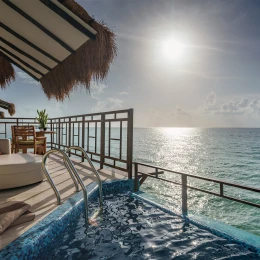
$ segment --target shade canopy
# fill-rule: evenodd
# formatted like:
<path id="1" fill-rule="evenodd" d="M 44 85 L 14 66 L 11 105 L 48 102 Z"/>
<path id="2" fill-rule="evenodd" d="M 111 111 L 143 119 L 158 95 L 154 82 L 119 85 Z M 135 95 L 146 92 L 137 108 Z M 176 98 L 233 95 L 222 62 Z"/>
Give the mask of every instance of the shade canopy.
<path id="1" fill-rule="evenodd" d="M 54 97 L 58 100 L 63 100 L 77 84 L 82 84 L 88 89 L 91 80 L 95 80 L 104 79 L 116 54 L 115 36 L 112 31 L 103 24 L 96 22 L 82 7 L 72 0 L 0 0 L 0 87 L 5 88 L 14 77 L 14 72 L 10 63 L 18 67 L 34 79 L 40 82 L 46 95 L 50 98 Z"/>

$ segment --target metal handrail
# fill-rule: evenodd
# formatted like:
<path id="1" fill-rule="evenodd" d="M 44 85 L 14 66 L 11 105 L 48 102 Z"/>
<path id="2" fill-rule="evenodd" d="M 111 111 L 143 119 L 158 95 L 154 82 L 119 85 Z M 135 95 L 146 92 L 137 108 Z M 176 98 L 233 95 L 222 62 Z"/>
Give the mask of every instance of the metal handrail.
<path id="1" fill-rule="evenodd" d="M 88 219 L 88 197 L 87 190 L 83 182 L 73 164 L 67 154 L 63 151 L 59 149 L 55 148 L 51 150 L 50 150 L 43 155 L 42 162 L 42 168 L 45 175 L 54 191 L 57 198 L 57 204 L 60 205 L 61 203 L 61 198 L 60 194 L 51 177 L 47 169 L 46 168 L 46 164 L 48 156 L 52 153 L 56 153 L 56 152 L 60 153 L 63 157 L 64 163 L 69 172 L 71 177 L 73 180 L 76 187 L 76 189 L 78 192 L 78 186 L 76 186 L 77 182 L 78 181 L 83 191 L 85 210 L 85 214 L 86 222 Z"/>
<path id="2" fill-rule="evenodd" d="M 73 149 L 74 150 L 78 150 L 82 152 L 85 158 L 88 162 L 92 169 L 98 180 L 99 190 L 99 200 L 100 208 L 103 209 L 103 198 L 102 185 L 102 181 L 99 174 L 95 168 L 93 164 L 85 150 L 81 147 L 77 146 L 72 146 L 68 148 L 65 152 L 67 153 L 71 150 Z"/>
<path id="3" fill-rule="evenodd" d="M 135 190 L 138 190 L 139 184 L 138 185 L 139 179 L 139 174 L 145 178 L 140 184 L 148 177 L 174 184 L 182 186 L 182 209 L 183 213 L 187 213 L 187 203 L 188 197 L 187 188 L 191 189 L 209 194 L 224 198 L 241 203 L 255 207 L 260 208 L 260 203 L 255 203 L 248 201 L 236 198 L 231 196 L 225 195 L 224 186 L 228 186 L 255 192 L 260 194 L 260 189 L 252 187 L 245 186 L 233 183 L 205 177 L 179 172 L 168 169 L 147 164 L 143 163 L 135 162 Z M 219 193 L 211 191 L 188 185 L 188 177 L 191 178 L 207 181 L 219 184 Z M 179 182 L 159 177 L 158 176 L 158 171 L 160 170 L 166 172 L 172 173 L 181 176 L 181 182 Z M 142 172 L 138 170 L 138 165 L 157 170 L 156 172 L 150 173 Z"/>

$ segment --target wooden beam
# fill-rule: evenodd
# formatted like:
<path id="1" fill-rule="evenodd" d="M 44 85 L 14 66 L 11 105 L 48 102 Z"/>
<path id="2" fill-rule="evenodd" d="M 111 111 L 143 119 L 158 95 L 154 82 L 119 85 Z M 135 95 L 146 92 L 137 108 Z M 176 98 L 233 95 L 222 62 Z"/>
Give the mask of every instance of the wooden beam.
<path id="1" fill-rule="evenodd" d="M 140 182 L 140 187 L 149 176 L 150 175 L 158 177 L 159 174 L 164 174 L 164 171 L 157 171 L 159 172 L 146 173 L 148 174 L 138 171 L 138 178 Z"/>
<path id="2" fill-rule="evenodd" d="M 148 177 L 147 175 L 145 176 L 143 176 L 140 181 L 140 187 Z"/>
<path id="3" fill-rule="evenodd" d="M 0 50 L 4 51 L 6 53 L 11 56 L 18 61 L 24 65 L 28 68 L 32 70 L 38 74 L 40 74 L 42 76 L 46 75 L 45 74 L 39 71 L 29 64 L 24 61 L 20 58 L 18 57 L 8 50 L 1 46 L 0 45 Z"/>
<path id="4" fill-rule="evenodd" d="M 41 80 L 39 79 L 31 73 L 29 72 L 23 67 L 13 60 L 8 56 L 4 54 L 4 53 L 0 51 L 0 52 L 5 58 L 6 59 L 11 63 L 13 64 L 22 70 L 34 79 L 39 82 Z"/>
<path id="5" fill-rule="evenodd" d="M 42 3 L 53 11 L 65 20 L 75 28 L 85 35 L 89 38 L 93 40 L 97 39 L 96 38 L 96 35 L 91 32 L 74 19 L 73 18 L 50 0 L 46 0 L 48 1 L 41 1 Z"/>
<path id="6" fill-rule="evenodd" d="M 76 52 L 69 46 L 55 35 L 34 19 L 27 14 L 14 4 L 11 1 L 7 0 L 3 0 L 4 3 L 23 17 L 29 21 L 46 34 L 51 38 L 61 45 L 64 48 L 71 53 L 72 53 Z"/>
<path id="7" fill-rule="evenodd" d="M 44 68 L 49 71 L 52 69 L 37 59 L 20 49 L 8 41 L 1 37 L 0 36 L 0 41 L 1 41 L 7 45 L 11 48 L 19 53 L 35 62 Z"/>
<path id="8" fill-rule="evenodd" d="M 149 173 L 137 172 L 140 173 L 142 175 L 147 175 L 147 174 L 151 175 L 155 175 L 155 176 L 160 174 L 164 174 L 164 171 L 160 171 L 156 172 Z"/>
<path id="9" fill-rule="evenodd" d="M 62 61 L 60 61 L 54 57 L 37 46 L 32 43 L 22 36 L 14 31 L 10 28 L 1 22 L 0 23 L 0 27 L 2 28 L 17 38 L 23 42 L 36 50 L 45 56 L 49 58 L 58 64 L 61 62 Z"/>

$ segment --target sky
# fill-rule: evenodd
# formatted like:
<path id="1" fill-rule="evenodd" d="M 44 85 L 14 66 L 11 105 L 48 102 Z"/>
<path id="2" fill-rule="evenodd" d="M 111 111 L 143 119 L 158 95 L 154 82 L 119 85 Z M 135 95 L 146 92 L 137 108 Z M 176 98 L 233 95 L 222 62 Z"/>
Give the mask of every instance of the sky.
<path id="1" fill-rule="evenodd" d="M 47 99 L 39 84 L 23 72 L 16 68 L 17 78 L 6 90 L 0 90 L 0 98 L 9 102 L 15 103 L 17 111 L 15 117 L 35 117 L 37 109 L 46 109 L 50 117 L 83 114 L 130 108 L 134 108 L 134 127 L 260 127 L 260 14 L 260 0 L 254 0 L 106 0 L 77 0 L 97 21 L 103 21 L 115 32 L 118 50 L 118 55 L 111 67 L 107 79 L 102 82 L 92 82 L 91 87 L 91 94 L 81 87 L 72 93 L 69 98 L 62 102 Z"/>

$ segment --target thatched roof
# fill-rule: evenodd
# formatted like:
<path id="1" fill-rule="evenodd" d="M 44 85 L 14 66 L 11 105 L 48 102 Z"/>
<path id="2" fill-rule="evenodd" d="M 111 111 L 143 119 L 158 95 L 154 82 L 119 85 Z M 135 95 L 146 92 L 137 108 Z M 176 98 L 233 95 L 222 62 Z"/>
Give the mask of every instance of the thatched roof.
<path id="1" fill-rule="evenodd" d="M 24 70 L 35 79 L 40 81 L 44 92 L 48 98 L 55 98 L 60 101 L 69 96 L 69 93 L 78 85 L 82 85 L 89 90 L 91 80 L 102 80 L 106 77 L 110 66 L 116 54 L 115 34 L 109 28 L 102 23 L 95 21 L 87 12 L 87 11 L 73 0 L 60 0 L 56 1 L 44 0 L 31 1 L 27 0 L 19 1 L 5 0 L 0 5 L 0 13 L 1 17 L 0 28 L 0 84 L 1 88 L 6 87 L 15 76 L 11 63 L 12 63 Z M 17 36 L 14 31 L 19 29 L 6 26 L 10 15 L 5 19 L 4 15 L 8 10 L 13 15 L 20 15 L 12 9 L 14 4 L 21 10 L 29 13 L 34 6 L 42 12 L 50 10 L 50 18 L 67 24 L 68 32 L 73 29 L 77 34 L 81 33 L 84 36 L 74 37 L 74 38 L 83 40 L 77 45 L 74 44 L 75 40 L 72 35 L 58 35 L 61 30 L 54 28 L 50 35 L 47 31 L 46 41 L 49 40 L 46 44 L 39 48 L 42 43 L 38 41 L 38 45 L 26 42 L 27 36 L 20 33 L 19 46 L 13 46 L 13 43 L 7 42 L 7 32 Z M 47 45 L 56 48 L 57 42 L 60 43 L 56 38 L 57 35 L 64 38 L 70 44 L 63 44 L 60 54 L 65 53 L 63 58 L 55 57 L 55 53 L 50 54 L 47 49 L 43 49 Z M 46 28 L 49 17 L 42 21 L 39 16 L 39 20 Z M 40 35 L 44 40 L 46 36 L 46 30 Z M 40 27 L 32 34 L 36 37 Z M 27 22 L 22 20 L 17 20 L 20 24 Z M 33 3 L 32 7 L 27 9 L 29 3 Z M 53 23 L 51 27 L 55 27 L 57 23 Z M 6 38 L 1 40 L 2 36 L 1 32 Z M 52 11 L 58 9 L 55 15 Z M 73 44 L 80 47 L 71 47 Z M 35 27 L 35 22 L 30 24 Z M 20 42 L 21 38 L 23 42 L 23 46 Z M 53 36 L 54 32 L 58 34 Z M 75 29 L 78 25 L 78 30 Z M 53 51 L 50 47 L 50 52 Z"/>
<path id="2" fill-rule="evenodd" d="M 8 110 L 8 111 L 11 116 L 15 114 L 16 110 L 15 112 L 15 105 L 13 103 L 9 103 L 5 101 L 0 99 L 0 107 L 4 109 Z M 4 117 L 4 113 L 2 111 L 1 114 L 2 112 L 0 119 L 2 116 L 2 118 Z"/>
<path id="3" fill-rule="evenodd" d="M 4 88 L 8 85 L 9 85 L 11 81 L 15 79 L 15 72 L 13 67 L 10 62 L 6 59 L 4 57 L 0 52 L 0 88 Z"/>

